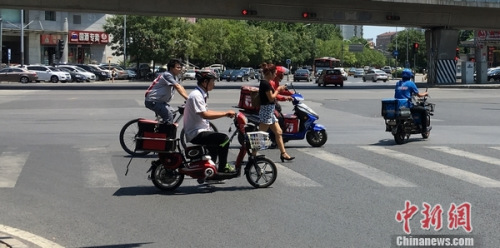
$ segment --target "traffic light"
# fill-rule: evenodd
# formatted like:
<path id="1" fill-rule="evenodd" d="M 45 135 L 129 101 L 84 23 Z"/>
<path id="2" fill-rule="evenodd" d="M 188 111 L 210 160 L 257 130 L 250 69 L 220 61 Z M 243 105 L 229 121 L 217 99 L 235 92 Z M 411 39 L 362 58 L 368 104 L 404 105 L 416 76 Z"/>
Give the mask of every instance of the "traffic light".
<path id="1" fill-rule="evenodd" d="M 398 21 L 400 20 L 400 16 L 396 15 L 386 15 L 386 20 L 391 21 Z"/>
<path id="2" fill-rule="evenodd" d="M 316 18 L 316 13 L 312 12 L 303 12 L 302 14 L 302 18 L 306 19 L 311 18 Z"/>
<path id="3" fill-rule="evenodd" d="M 58 40 L 57 45 L 57 52 L 58 58 L 61 58 L 64 50 L 64 40 Z"/>
<path id="4" fill-rule="evenodd" d="M 460 56 L 459 57 L 460 51 L 459 46 L 458 48 L 457 46 L 456 51 L 455 61 L 458 61 Z"/>
<path id="5" fill-rule="evenodd" d="M 414 43 L 413 44 L 413 53 L 417 53 L 418 51 L 419 45 L 420 44 L 416 42 Z"/>
<path id="6" fill-rule="evenodd" d="M 257 11 L 253 10 L 243 9 L 241 12 L 241 14 L 245 16 L 250 15 L 256 15 L 257 13 Z"/>

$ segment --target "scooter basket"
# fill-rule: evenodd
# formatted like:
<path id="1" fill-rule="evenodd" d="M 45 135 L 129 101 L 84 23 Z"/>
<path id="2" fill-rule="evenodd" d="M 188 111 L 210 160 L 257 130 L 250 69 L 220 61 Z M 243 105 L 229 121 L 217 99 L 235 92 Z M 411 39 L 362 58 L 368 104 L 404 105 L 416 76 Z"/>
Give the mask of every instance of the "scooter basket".
<path id="1" fill-rule="evenodd" d="M 249 143 L 251 149 L 256 150 L 263 150 L 268 148 L 271 144 L 271 142 L 269 138 L 269 133 L 262 131 L 256 131 L 254 132 L 248 132 L 247 135 Z"/>

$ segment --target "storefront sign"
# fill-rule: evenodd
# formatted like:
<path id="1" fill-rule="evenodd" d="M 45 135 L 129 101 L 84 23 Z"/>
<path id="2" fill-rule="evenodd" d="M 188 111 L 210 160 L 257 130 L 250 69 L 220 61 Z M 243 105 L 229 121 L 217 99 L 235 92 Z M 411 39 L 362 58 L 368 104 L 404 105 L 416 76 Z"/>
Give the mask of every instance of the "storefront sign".
<path id="1" fill-rule="evenodd" d="M 479 30 L 477 34 L 478 41 L 479 40 L 496 41 L 500 40 L 500 31 L 493 31 L 483 30 Z"/>
<path id="2" fill-rule="evenodd" d="M 40 37 L 40 44 L 45 45 L 56 45 L 58 40 L 62 39 L 62 35 L 44 34 L 43 33 Z"/>
<path id="3" fill-rule="evenodd" d="M 109 43 L 109 36 L 108 34 L 104 32 L 92 31 L 80 31 L 70 30 L 68 36 L 69 34 L 69 43 L 72 44 L 105 44 Z"/>

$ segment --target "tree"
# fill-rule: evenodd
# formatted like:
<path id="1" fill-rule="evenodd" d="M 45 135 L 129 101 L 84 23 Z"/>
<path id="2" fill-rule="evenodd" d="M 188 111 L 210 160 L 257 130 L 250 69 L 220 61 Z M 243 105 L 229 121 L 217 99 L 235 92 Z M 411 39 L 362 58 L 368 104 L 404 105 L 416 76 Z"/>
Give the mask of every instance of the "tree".
<path id="1" fill-rule="evenodd" d="M 178 58 L 182 55 L 192 53 L 194 48 L 192 43 L 188 42 L 191 38 L 190 26 L 184 19 L 167 17 L 127 16 L 127 52 L 136 63 L 154 60 L 155 63 L 165 64 L 172 58 Z M 112 40 L 112 48 L 115 56 L 123 55 L 123 46 L 124 42 L 123 31 L 124 16 L 117 15 L 107 19 L 103 28 L 107 33 L 111 34 Z M 183 43 L 180 41 L 187 41 Z"/>
<path id="2" fill-rule="evenodd" d="M 410 65 L 410 67 L 414 68 L 414 64 L 417 68 L 427 68 L 427 51 L 425 43 L 425 37 L 424 33 L 419 30 L 415 29 L 406 29 L 397 33 L 397 38 L 392 40 L 388 47 L 388 51 L 392 52 L 396 50 L 396 41 L 398 45 L 398 49 L 399 54 L 397 60 L 397 64 L 404 67 L 407 60 Z M 413 44 L 418 42 L 419 46 L 415 54 L 413 54 Z"/>

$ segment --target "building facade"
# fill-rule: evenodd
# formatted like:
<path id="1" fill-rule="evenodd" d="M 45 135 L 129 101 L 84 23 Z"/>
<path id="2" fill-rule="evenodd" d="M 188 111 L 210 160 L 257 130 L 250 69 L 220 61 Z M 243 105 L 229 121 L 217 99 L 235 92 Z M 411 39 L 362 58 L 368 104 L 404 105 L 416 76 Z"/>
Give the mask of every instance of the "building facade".
<path id="1" fill-rule="evenodd" d="M 104 32 L 103 27 L 108 16 L 107 14 L 62 12 L 50 11 L 26 10 L 7 10 L 1 9 L 0 13 L 2 20 L 2 62 L 13 64 L 44 64 L 48 65 L 58 63 L 118 63 L 120 58 L 112 55 L 113 52 L 109 43 L 111 40 L 108 34 Z M 58 48 L 59 40 L 62 40 L 62 52 Z M 10 61 L 8 58 L 7 50 L 10 52 Z"/>

